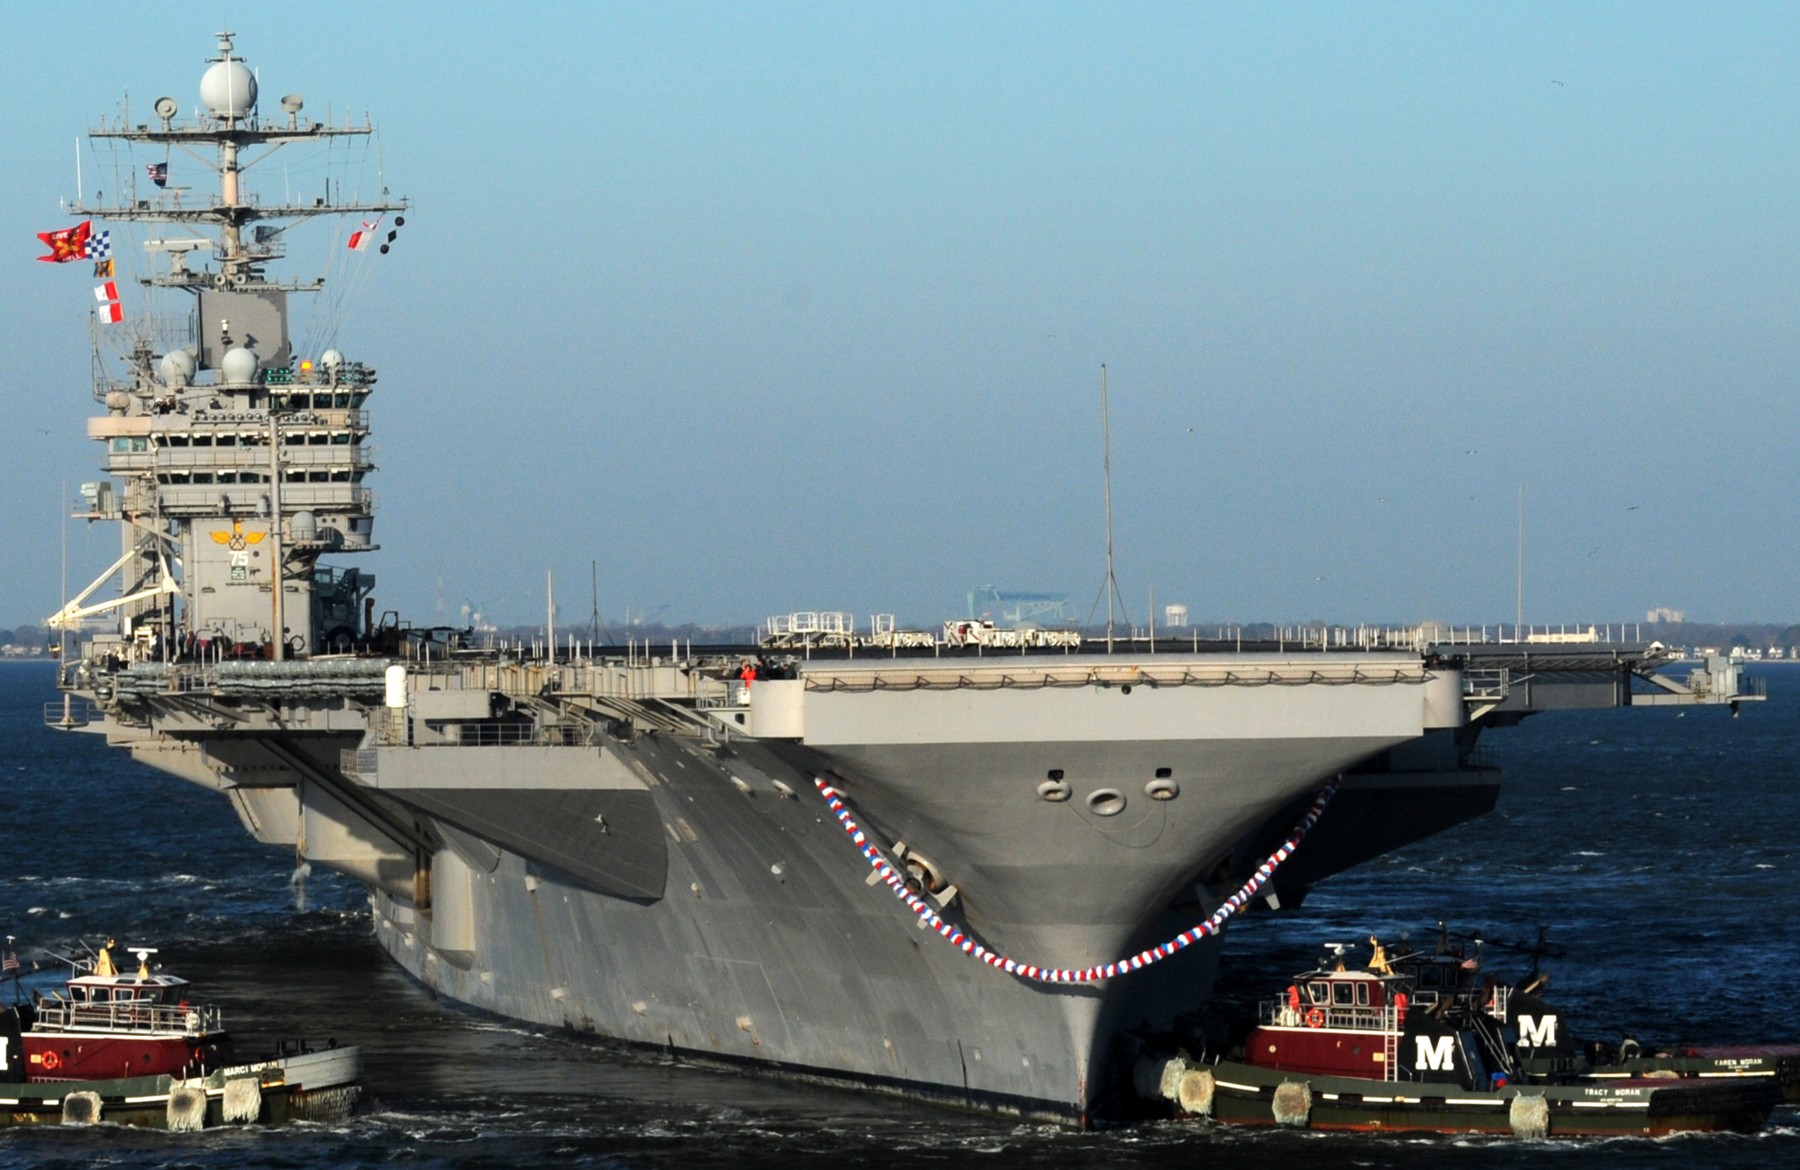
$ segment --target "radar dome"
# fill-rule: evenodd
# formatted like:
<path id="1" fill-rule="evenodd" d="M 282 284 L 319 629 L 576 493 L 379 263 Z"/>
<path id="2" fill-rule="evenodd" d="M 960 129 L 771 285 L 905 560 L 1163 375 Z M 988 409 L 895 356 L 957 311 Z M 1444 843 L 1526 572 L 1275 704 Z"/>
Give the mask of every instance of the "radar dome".
<path id="1" fill-rule="evenodd" d="M 255 112 L 257 89 L 255 77 L 242 62 L 234 59 L 216 62 L 208 68 L 200 83 L 200 97 L 203 104 L 217 117 L 240 118 Z"/>
<path id="2" fill-rule="evenodd" d="M 159 365 L 160 376 L 165 385 L 176 388 L 184 386 L 190 382 L 196 369 L 195 357 L 185 350 L 175 350 L 167 353 L 161 358 Z"/>
<path id="3" fill-rule="evenodd" d="M 342 354 L 334 349 L 325 350 L 319 360 L 319 365 L 328 370 L 335 370 L 341 367 L 344 359 Z"/>
<path id="4" fill-rule="evenodd" d="M 226 351 L 220 362 L 220 371 L 223 382 L 234 384 L 248 383 L 254 380 L 259 368 L 259 360 L 254 352 L 248 349 L 240 347 Z"/>

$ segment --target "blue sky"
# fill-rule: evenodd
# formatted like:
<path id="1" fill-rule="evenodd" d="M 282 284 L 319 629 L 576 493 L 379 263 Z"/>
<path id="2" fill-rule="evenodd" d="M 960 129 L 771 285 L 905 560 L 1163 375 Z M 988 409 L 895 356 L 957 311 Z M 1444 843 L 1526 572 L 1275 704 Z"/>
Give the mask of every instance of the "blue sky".
<path id="1" fill-rule="evenodd" d="M 1518 491 L 1525 497 L 1528 621 L 1627 621 L 1660 604 L 1715 621 L 1795 619 L 1796 437 L 1800 9 L 1780 4 L 907 5 L 356 5 L 326 2 L 180 20 L 140 4 L 84 4 L 79 33 L 48 7 L 14 14 L 0 93 L 0 208 L 10 260 L 0 299 L 12 425 L 1 430 L 0 625 L 39 619 L 60 600 L 58 498 L 95 474 L 85 272 L 32 263 L 36 232 L 64 225 L 78 136 L 97 118 L 168 92 L 188 108 L 222 20 L 262 80 L 265 114 L 290 90 L 315 114 L 372 113 L 381 145 L 361 166 L 416 202 L 392 253 L 367 270 L 336 343 L 382 372 L 374 400 L 379 600 L 426 623 L 469 603 L 506 622 L 540 618 L 546 571 L 555 572 L 566 619 L 587 619 L 589 564 L 597 560 L 602 614 L 735 623 L 800 608 L 894 613 L 918 625 L 956 614 L 970 585 L 1069 593 L 1085 615 L 1104 576 L 1098 371 L 1110 369 L 1117 574 L 1130 612 L 1182 601 L 1198 620 L 1511 621 Z M 77 589 L 117 553 L 113 535 L 71 530 L 70 581 Z M 311 275 L 342 246 L 335 227 L 290 266 Z M 311 184 L 298 157 L 264 185 Z M 89 194 L 111 162 L 88 154 Z"/>

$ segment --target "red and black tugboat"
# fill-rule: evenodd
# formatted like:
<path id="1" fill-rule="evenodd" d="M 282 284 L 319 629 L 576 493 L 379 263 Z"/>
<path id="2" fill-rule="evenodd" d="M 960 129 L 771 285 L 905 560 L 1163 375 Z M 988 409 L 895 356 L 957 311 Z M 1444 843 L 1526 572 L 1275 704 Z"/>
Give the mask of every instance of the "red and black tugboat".
<path id="1" fill-rule="evenodd" d="M 230 1064 L 231 1044 L 217 1007 L 191 1003 L 188 980 L 150 970 L 151 947 L 129 946 L 139 962 L 135 974 L 121 974 L 114 964 L 111 939 L 89 960 L 77 961 L 76 970 L 61 990 L 19 1007 L 20 1043 L 27 1079 L 38 1081 L 85 1081 L 161 1075 L 192 1077 Z"/>
<path id="2" fill-rule="evenodd" d="M 1334 959 L 1296 977 L 1280 996 L 1261 1005 L 1258 1020 L 1229 1058 L 1184 1070 L 1178 1095 L 1185 1108 L 1227 1122 L 1346 1130 L 1472 1132 L 1526 1136 L 1659 1135 L 1680 1132 L 1761 1129 L 1783 1095 L 1772 1077 L 1682 1077 L 1667 1071 L 1608 1076 L 1594 1067 L 1564 1028 L 1560 1016 L 1537 996 L 1545 980 L 1535 974 L 1513 987 L 1482 973 L 1479 954 L 1453 950 L 1442 941 L 1435 953 L 1390 958 L 1372 937 L 1370 958 L 1362 969 L 1349 968 L 1340 945 Z"/>
<path id="3" fill-rule="evenodd" d="M 329 1043 L 317 1050 L 302 1042 L 262 1060 L 239 1061 L 217 1007 L 191 1001 L 188 980 L 150 970 L 155 947 L 130 947 L 139 961 L 134 974 L 122 974 L 113 961 L 111 940 L 87 958 L 65 959 L 74 970 L 57 990 L 22 995 L 21 965 L 8 940 L 3 969 L 13 978 L 15 1003 L 0 1010 L 0 1124 L 109 1122 L 188 1130 L 235 1122 L 338 1119 L 351 1112 L 359 1094 L 361 1050 Z"/>
<path id="4" fill-rule="evenodd" d="M 1436 953 L 1408 955 L 1394 961 L 1394 969 L 1414 981 L 1422 1002 L 1451 997 L 1461 1015 L 1480 1014 L 1513 1026 L 1517 1039 L 1512 1052 L 1521 1072 L 1530 1078 L 1580 1078 L 1596 1080 L 1657 1079 L 1764 1079 L 1776 1085 L 1785 1103 L 1800 1103 L 1800 1045 L 1667 1045 L 1647 1047 L 1630 1035 L 1615 1043 L 1581 1038 L 1566 1026 L 1561 1011 L 1541 997 L 1549 977 L 1539 972 L 1539 959 L 1562 951 L 1547 941 L 1542 927 L 1534 944 L 1512 944 L 1509 949 L 1531 954 L 1532 965 L 1524 977 L 1509 987 L 1482 972 L 1479 939 L 1472 950 L 1453 950 L 1442 923 Z"/>
<path id="5" fill-rule="evenodd" d="M 1647 1049 L 1631 1037 L 1625 1037 L 1617 1046 L 1598 1042 L 1588 1046 L 1588 1076 L 1595 1078 L 1666 1077 L 1708 1079 L 1759 1078 L 1774 1082 L 1786 1103 L 1800 1103 L 1800 1045 L 1674 1045 Z"/>

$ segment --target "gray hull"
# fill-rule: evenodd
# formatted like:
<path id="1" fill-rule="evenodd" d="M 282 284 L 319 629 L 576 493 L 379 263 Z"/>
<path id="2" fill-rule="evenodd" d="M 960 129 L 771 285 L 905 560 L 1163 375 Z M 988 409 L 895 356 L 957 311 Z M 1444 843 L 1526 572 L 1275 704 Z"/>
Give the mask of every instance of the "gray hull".
<path id="1" fill-rule="evenodd" d="M 982 965 L 929 931 L 882 885 L 815 791 L 814 777 L 828 774 L 857 804 L 860 821 L 885 849 L 898 842 L 956 888 L 943 912 L 996 950 L 1029 964 L 1077 968 L 1125 957 L 1203 919 L 1248 860 L 1233 847 L 1339 769 L 1425 731 L 1430 690 L 1418 679 L 1412 685 L 1176 688 L 1128 694 L 1094 688 L 1057 692 L 996 692 L 857 694 L 807 698 L 801 735 L 768 738 L 646 735 L 575 748 L 390 746 L 363 752 L 360 779 L 375 792 L 451 828 L 431 867 L 428 911 L 404 891 L 377 894 L 376 935 L 406 968 L 442 995 L 511 1018 L 719 1060 L 765 1064 L 810 1076 L 887 1086 L 910 1094 L 1066 1121 L 1085 1118 L 1119 1082 L 1112 1041 L 1123 1029 L 1162 1024 L 1204 1002 L 1218 958 L 1210 939 L 1152 968 L 1081 987 L 1034 982 Z M 1044 800 L 1038 787 L 1054 769 L 1069 780 L 1069 799 Z M 1122 811 L 1098 812 L 1087 797 L 1107 788 L 1121 795 Z M 1008 732 L 1025 721 L 1045 731 L 1036 741 Z M 1114 738 L 1098 739 L 1091 723 L 1108 719 Z M 1164 799 L 1145 795 L 1161 774 Z"/>
<path id="2" fill-rule="evenodd" d="M 488 657 L 401 669 L 378 659 L 130 669 L 109 680 L 115 712 L 99 728 L 142 761 L 228 794 L 251 833 L 369 884 L 380 943 L 431 989 L 483 1011 L 608 1039 L 1019 1114 L 1075 1121 L 1114 1111 L 1129 1070 L 1120 1049 L 1204 1004 L 1218 956 L 1209 938 L 1149 968 L 1079 986 L 1029 980 L 975 961 L 929 930 L 882 885 L 815 790 L 821 777 L 843 792 L 876 846 L 914 866 L 944 918 L 992 950 L 1028 965 L 1077 969 L 1130 957 L 1204 920 L 1285 837 L 1315 792 L 1344 771 L 1342 792 L 1263 893 L 1290 905 L 1320 878 L 1488 810 L 1499 779 L 1474 753 L 1464 678 L 1452 663 L 1392 653 L 1055 656 L 1023 662 L 797 663 L 797 678 L 755 685 L 754 699 L 678 662 L 525 662 Z M 1540 667 L 1533 687 L 1550 695 L 1551 672 Z"/>
<path id="3" fill-rule="evenodd" d="M 1286 837 L 1315 794 L 1336 774 L 1346 778 L 1322 819 L 1251 904 L 1294 904 L 1316 880 L 1491 809 L 1499 776 L 1477 753 L 1467 705 L 1494 703 L 1492 681 L 1472 689 L 1455 659 L 1389 651 L 796 661 L 793 678 L 756 682 L 753 697 L 729 678 L 730 657 L 546 661 L 487 655 L 431 664 L 352 659 L 169 668 L 139 665 L 109 677 L 111 713 L 97 728 L 142 761 L 226 793 L 253 835 L 368 883 L 381 945 L 443 996 L 510 1018 L 633 1044 L 1030 1116 L 1076 1121 L 1115 1111 L 1129 1071 L 1121 1050 L 1204 1004 L 1218 958 L 1210 936 L 1147 968 L 1079 985 L 1034 980 L 977 962 L 929 929 L 884 886 L 816 791 L 821 778 L 843 793 L 872 844 L 910 870 L 944 921 L 1017 963 L 1076 970 L 1132 957 L 1205 920 Z M 1555 663 L 1533 659 L 1536 702 L 1557 696 Z M 1586 656 L 1563 672 L 1579 688 L 1598 674 Z M 1608 694 L 1621 695 L 1639 659 L 1622 658 Z"/>

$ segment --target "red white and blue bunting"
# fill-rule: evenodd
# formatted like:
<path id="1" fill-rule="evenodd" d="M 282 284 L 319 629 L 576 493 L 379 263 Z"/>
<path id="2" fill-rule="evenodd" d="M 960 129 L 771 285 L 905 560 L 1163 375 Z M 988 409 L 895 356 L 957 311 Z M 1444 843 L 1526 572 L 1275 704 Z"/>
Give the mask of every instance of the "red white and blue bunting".
<path id="1" fill-rule="evenodd" d="M 892 865 L 856 823 L 840 792 L 821 778 L 815 778 L 815 786 L 860 851 L 885 884 L 917 916 L 958 950 L 995 968 L 1029 980 L 1054 984 L 1085 983 L 1134 972 L 1167 958 L 1207 936 L 1217 934 L 1228 919 L 1250 902 L 1303 840 L 1341 786 L 1341 775 L 1324 786 L 1283 844 L 1258 866 L 1254 874 L 1203 922 L 1168 941 L 1124 959 L 1080 969 L 1051 969 L 1023 963 L 991 951 L 939 916 L 931 904 L 908 888 L 902 874 Z"/>

